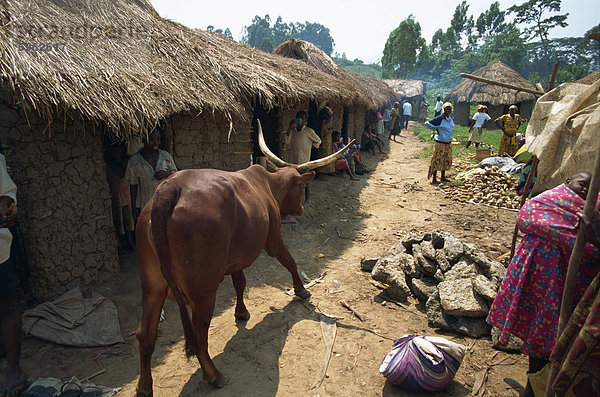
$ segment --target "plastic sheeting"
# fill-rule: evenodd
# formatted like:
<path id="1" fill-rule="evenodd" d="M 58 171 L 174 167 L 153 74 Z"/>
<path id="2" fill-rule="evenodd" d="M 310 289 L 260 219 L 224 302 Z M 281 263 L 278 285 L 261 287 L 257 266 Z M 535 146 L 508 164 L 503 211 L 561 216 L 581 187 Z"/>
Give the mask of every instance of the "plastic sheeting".
<path id="1" fill-rule="evenodd" d="M 91 298 L 83 297 L 78 287 L 60 296 L 52 302 L 46 302 L 24 312 L 22 318 L 22 329 L 28 335 L 32 335 L 51 342 L 66 345 L 83 347 L 104 346 L 110 345 L 124 341 L 121 335 L 116 307 L 110 300 L 92 291 Z"/>
<path id="2" fill-rule="evenodd" d="M 494 166 L 497 166 L 501 171 L 512 174 L 515 174 L 520 172 L 525 165 L 518 163 L 509 157 L 490 157 L 481 161 L 478 166 L 482 168 L 486 168 Z"/>
<path id="3" fill-rule="evenodd" d="M 590 85 L 574 83 L 563 84 L 539 98 L 536 105 L 527 129 L 526 137 L 526 145 L 528 150 L 539 159 L 538 176 L 534 189 L 535 193 L 555 187 L 577 172 L 586 171 L 591 172 L 600 146 L 600 79 Z"/>

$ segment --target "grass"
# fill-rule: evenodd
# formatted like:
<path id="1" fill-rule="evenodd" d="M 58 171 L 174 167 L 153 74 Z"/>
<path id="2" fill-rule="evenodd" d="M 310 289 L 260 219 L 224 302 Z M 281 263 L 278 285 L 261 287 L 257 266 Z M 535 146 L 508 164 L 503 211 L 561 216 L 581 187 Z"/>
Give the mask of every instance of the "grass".
<path id="1" fill-rule="evenodd" d="M 467 149 L 464 145 L 468 139 L 469 131 L 468 133 L 469 128 L 464 126 L 456 125 L 455 128 L 455 139 L 464 144 L 453 146 L 453 156 L 458 159 L 471 162 L 476 163 L 475 158 L 471 155 L 475 154 L 475 148 L 473 144 Z M 484 129 L 483 134 L 483 141 L 480 147 L 491 148 L 493 152 L 497 152 L 502 134 L 502 130 L 496 129 L 490 130 Z M 432 131 L 428 129 L 421 123 L 415 123 L 413 130 L 414 132 L 421 140 L 433 143 L 432 135 Z M 429 158 L 433 153 L 433 145 L 428 145 L 419 153 L 419 157 L 424 158 Z M 519 129 L 519 131 L 524 132 L 528 126 L 524 122 Z"/>

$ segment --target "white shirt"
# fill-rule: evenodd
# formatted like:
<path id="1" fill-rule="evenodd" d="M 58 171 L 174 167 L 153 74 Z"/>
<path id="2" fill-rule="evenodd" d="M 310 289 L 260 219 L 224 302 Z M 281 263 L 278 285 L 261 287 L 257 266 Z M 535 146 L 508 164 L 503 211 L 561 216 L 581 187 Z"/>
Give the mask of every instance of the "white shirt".
<path id="1" fill-rule="evenodd" d="M 475 121 L 473 128 L 477 128 L 482 127 L 482 126 L 486 121 L 491 120 L 491 117 L 485 112 L 476 112 L 472 119 Z"/>
<path id="2" fill-rule="evenodd" d="M 436 111 L 437 112 L 442 110 L 443 102 L 441 101 L 437 101 L 435 106 L 434 111 Z"/>
<path id="3" fill-rule="evenodd" d="M 412 106 L 409 102 L 405 102 L 403 105 L 403 115 L 408 115 L 408 116 L 412 115 Z"/>
<path id="4" fill-rule="evenodd" d="M 297 164 L 301 164 L 310 161 L 311 151 L 311 146 L 317 148 L 321 145 L 321 140 L 314 130 L 304 125 L 301 130 L 297 132 L 296 128 L 293 129 L 290 135 L 284 134 L 284 146 L 289 151 L 288 160 L 290 163 Z"/>
<path id="5" fill-rule="evenodd" d="M 177 171 L 176 166 L 170 154 L 164 150 L 158 149 L 158 157 L 155 170 L 143 157 L 139 151 L 131 157 L 128 162 L 124 178 L 129 184 L 138 186 L 137 197 L 137 204 L 139 208 L 143 208 L 153 195 L 157 187 L 162 181 L 154 178 L 154 173 L 159 170 L 168 171 L 172 173 Z"/>
<path id="6" fill-rule="evenodd" d="M 6 164 L 5 157 L 0 154 L 0 196 L 6 196 L 10 197 L 14 200 L 14 204 L 16 207 L 16 197 L 17 187 L 8 174 Z M 8 228 L 0 228 L 0 263 L 2 263 L 9 259 L 10 255 L 10 249 L 12 241 L 12 234 Z"/>

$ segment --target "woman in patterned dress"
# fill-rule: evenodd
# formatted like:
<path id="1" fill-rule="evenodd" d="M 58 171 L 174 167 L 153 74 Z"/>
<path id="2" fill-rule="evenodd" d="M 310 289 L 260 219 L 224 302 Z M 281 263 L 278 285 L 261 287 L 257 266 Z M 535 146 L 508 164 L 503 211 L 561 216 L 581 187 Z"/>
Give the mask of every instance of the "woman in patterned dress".
<path id="1" fill-rule="evenodd" d="M 516 105 L 511 105 L 509 108 L 509 113 L 501 116 L 496 119 L 495 122 L 499 129 L 503 130 L 503 134 L 500 141 L 498 153 L 501 157 L 505 152 L 511 156 L 514 156 L 518 149 L 518 141 L 516 136 L 518 128 L 524 120 L 515 112 L 519 110 Z"/>
<path id="2" fill-rule="evenodd" d="M 451 143 L 454 138 L 454 129 L 455 125 L 452 113 L 453 108 L 451 103 L 447 102 L 442 106 L 443 113 L 424 123 L 425 127 L 437 132 L 434 136 L 435 143 L 434 150 L 428 172 L 428 178 L 432 177 L 432 184 L 437 184 L 437 171 L 440 171 L 441 177 L 441 182 L 449 182 L 445 175 L 446 171 L 451 169 L 452 163 L 452 147 Z"/>
<path id="3" fill-rule="evenodd" d="M 322 143 L 317 152 L 319 157 L 322 158 L 332 154 L 333 115 L 332 110 L 326 106 L 319 112 L 320 128 L 320 136 Z M 319 174 L 323 174 L 334 175 L 335 169 L 335 163 L 331 163 L 315 170 Z"/>
<path id="4" fill-rule="evenodd" d="M 524 341 L 522 351 L 529 355 L 529 372 L 536 372 L 542 369 L 551 353 L 555 342 L 566 271 L 579 226 L 579 216 L 583 210 L 591 177 L 589 173 L 583 172 L 570 177 L 566 182 L 527 201 L 520 211 L 517 221 L 520 230 L 525 234 L 517 249 L 490 310 L 487 320 L 490 324 L 500 329 L 500 342 L 506 344 L 510 335 L 515 335 Z M 598 273 L 600 265 L 600 249 L 587 242 L 585 247 L 575 290 L 574 303 L 578 302 L 587 287 Z M 532 393 L 528 382 L 525 394 Z M 600 215 L 596 210 L 596 217 Z"/>

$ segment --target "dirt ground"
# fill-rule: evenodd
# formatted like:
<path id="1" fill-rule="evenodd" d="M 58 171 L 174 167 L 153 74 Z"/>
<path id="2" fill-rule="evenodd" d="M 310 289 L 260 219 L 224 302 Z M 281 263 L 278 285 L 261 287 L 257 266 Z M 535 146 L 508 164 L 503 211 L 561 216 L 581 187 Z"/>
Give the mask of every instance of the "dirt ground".
<path id="1" fill-rule="evenodd" d="M 386 155 L 362 154 L 373 171 L 354 183 L 345 175 L 312 182 L 311 203 L 295 225 L 282 225 L 283 235 L 302 272 L 312 279 L 322 277 L 323 282 L 311 287 L 312 297 L 305 303 L 286 294 L 292 283 L 289 273 L 276 261 L 264 254 L 245 272 L 248 282 L 246 304 L 252 316 L 246 325 L 236 325 L 233 314 L 235 293 L 229 277 L 222 283 L 209 335 L 209 351 L 217 367 L 229 377 L 229 384 L 218 390 L 204 382 L 197 361 L 185 359 L 181 324 L 176 305 L 170 301 L 165 304 L 166 321 L 160 324 L 160 333 L 153 359 L 154 394 L 160 396 L 418 396 L 387 384 L 378 371 L 379 364 L 395 339 L 407 334 L 440 335 L 470 347 L 453 383 L 446 391 L 434 395 L 469 396 L 478 376 L 486 372 L 485 396 L 515 396 L 524 388 L 527 360 L 524 355 L 499 352 L 493 349 L 489 338 L 470 338 L 429 328 L 423 307 L 414 299 L 402 304 L 387 301 L 382 292 L 359 267 L 362 256 L 379 256 L 397 245 L 406 233 L 444 228 L 466 242 L 474 243 L 490 258 L 494 259 L 508 251 L 517 213 L 484 206 L 452 202 L 426 180 L 427 161 L 416 156 L 424 145 L 410 132 L 403 131 L 398 143 L 391 142 Z M 122 274 L 96 289 L 118 306 L 122 334 L 126 343 L 104 348 L 75 348 L 59 346 L 33 338 L 25 338 L 23 348 L 23 367 L 30 377 L 84 378 L 104 370 L 92 379 L 93 383 L 122 389 L 118 396 L 133 396 L 139 372 L 137 345 L 134 334 L 141 314 L 141 295 L 136 258 L 134 253 L 122 257 Z M 326 377 L 319 387 L 311 388 L 326 356 L 318 311 L 344 317 L 336 323 L 337 333 Z M 340 305 L 342 299 L 365 316 L 362 322 Z"/>

